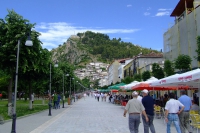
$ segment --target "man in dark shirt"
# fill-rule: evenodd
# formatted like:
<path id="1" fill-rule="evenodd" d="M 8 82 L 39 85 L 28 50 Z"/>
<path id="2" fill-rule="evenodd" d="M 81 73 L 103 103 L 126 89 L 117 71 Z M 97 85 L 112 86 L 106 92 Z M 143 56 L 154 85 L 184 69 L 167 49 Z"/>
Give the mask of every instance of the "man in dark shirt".
<path id="1" fill-rule="evenodd" d="M 154 101 L 152 97 L 148 95 L 148 91 L 149 90 L 145 89 L 142 91 L 143 95 L 142 103 L 144 107 L 149 120 L 147 123 L 146 120 L 144 116 L 142 114 L 142 118 L 144 127 L 144 133 L 149 133 L 149 127 L 152 133 L 155 133 L 155 129 L 153 124 L 154 114 Z"/>

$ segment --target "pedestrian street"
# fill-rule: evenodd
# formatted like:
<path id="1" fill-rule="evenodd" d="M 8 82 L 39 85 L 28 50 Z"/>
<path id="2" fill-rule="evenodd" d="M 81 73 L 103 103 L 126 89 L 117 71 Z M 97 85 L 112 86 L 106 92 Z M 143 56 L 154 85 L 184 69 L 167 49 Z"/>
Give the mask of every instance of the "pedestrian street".
<path id="1" fill-rule="evenodd" d="M 76 102 L 68 108 L 56 116 L 32 131 L 31 133 L 129 133 L 128 122 L 128 114 L 127 117 L 123 117 L 123 113 L 124 109 L 121 105 L 117 105 L 107 102 L 101 101 L 101 98 L 99 102 L 93 97 L 86 97 L 85 101 L 83 98 Z M 154 121 L 155 128 L 157 132 L 158 133 L 165 133 L 166 131 L 166 126 L 163 119 L 159 119 L 155 118 Z M 141 123 L 139 127 L 139 133 L 143 133 L 143 124 Z M 171 133 L 176 133 L 175 127 L 171 125 Z"/>

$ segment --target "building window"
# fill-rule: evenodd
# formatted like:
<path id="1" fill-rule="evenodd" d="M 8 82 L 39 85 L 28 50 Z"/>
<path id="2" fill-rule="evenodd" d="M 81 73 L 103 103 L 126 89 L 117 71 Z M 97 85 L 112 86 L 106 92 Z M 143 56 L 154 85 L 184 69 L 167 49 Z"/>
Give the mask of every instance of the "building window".
<path id="1" fill-rule="evenodd" d="M 124 78 L 125 78 L 127 73 L 125 69 L 124 74 Z"/>

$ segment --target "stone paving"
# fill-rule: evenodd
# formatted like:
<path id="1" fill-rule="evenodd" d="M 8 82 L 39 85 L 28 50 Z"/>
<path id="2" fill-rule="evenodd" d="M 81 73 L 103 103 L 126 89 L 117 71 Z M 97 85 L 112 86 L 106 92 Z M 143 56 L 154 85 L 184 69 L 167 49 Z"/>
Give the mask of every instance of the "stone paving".
<path id="1" fill-rule="evenodd" d="M 56 110 L 52 110 L 52 116 L 48 116 L 48 110 L 43 112 L 28 116 L 17 120 L 17 133 L 129 133 L 128 124 L 128 116 L 123 118 L 123 113 L 124 109 L 122 106 L 113 104 L 108 102 L 102 102 L 100 99 L 99 103 L 96 99 L 89 97 L 85 99 L 81 99 L 71 105 L 64 105 L 68 108 L 63 108 Z M 166 133 L 166 126 L 164 123 L 163 119 L 158 119 L 154 118 L 154 125 L 157 133 Z M 11 129 L 11 120 L 0 126 L 0 133 L 10 133 Z M 143 124 L 141 122 L 139 129 L 139 133 L 143 133 Z M 171 133 L 176 133 L 175 127 L 173 125 L 171 128 Z"/>

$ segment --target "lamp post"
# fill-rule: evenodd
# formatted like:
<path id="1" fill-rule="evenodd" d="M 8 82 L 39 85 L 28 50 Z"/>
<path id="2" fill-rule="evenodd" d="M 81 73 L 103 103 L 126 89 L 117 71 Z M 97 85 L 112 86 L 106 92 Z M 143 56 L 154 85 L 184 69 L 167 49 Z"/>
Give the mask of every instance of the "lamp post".
<path id="1" fill-rule="evenodd" d="M 71 104 L 71 77 L 70 80 L 70 91 L 69 95 L 70 101 L 70 106 Z"/>
<path id="2" fill-rule="evenodd" d="M 17 118 L 16 113 L 16 105 L 17 91 L 18 77 L 18 70 L 19 56 L 20 46 L 21 40 L 18 40 L 17 49 L 17 57 L 16 68 L 15 79 L 15 83 L 14 98 L 14 104 L 12 118 L 12 128 L 11 133 L 16 133 L 16 116 Z M 31 40 L 30 35 L 29 35 L 26 41 L 25 45 L 28 46 L 32 46 L 33 44 Z"/>
<path id="3" fill-rule="evenodd" d="M 47 115 L 51 116 L 51 105 L 52 107 L 51 102 L 51 98 L 52 100 L 51 95 L 51 69 L 52 65 L 51 67 L 52 64 L 50 62 L 50 78 L 49 91 L 49 114 Z M 54 66 L 54 67 L 58 67 L 58 63 L 56 62 Z M 55 91 L 55 90 L 54 89 L 54 91 Z"/>
<path id="4" fill-rule="evenodd" d="M 71 78 L 69 74 L 66 74 L 66 76 L 69 76 L 70 80 L 70 84 L 69 88 L 70 88 L 69 92 L 68 101 L 68 105 L 72 104 L 71 103 L 71 98 L 70 100 L 71 96 L 70 98 L 71 92 Z"/>
<path id="5" fill-rule="evenodd" d="M 74 80 L 74 86 L 73 90 L 74 94 L 74 103 L 75 101 L 75 78 L 71 78 Z"/>
<path id="6" fill-rule="evenodd" d="M 64 92 L 64 73 L 63 76 L 63 95 L 62 99 L 63 103 L 63 107 L 61 108 L 64 108 L 64 101 L 65 97 Z"/>
<path id="7" fill-rule="evenodd" d="M 77 93 L 78 91 L 78 85 L 77 87 Z M 77 81 L 76 81 L 77 83 L 79 82 Z M 77 99 L 78 101 L 78 96 Z"/>

